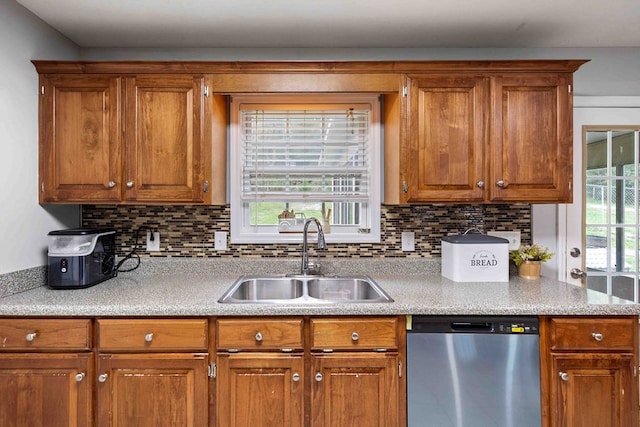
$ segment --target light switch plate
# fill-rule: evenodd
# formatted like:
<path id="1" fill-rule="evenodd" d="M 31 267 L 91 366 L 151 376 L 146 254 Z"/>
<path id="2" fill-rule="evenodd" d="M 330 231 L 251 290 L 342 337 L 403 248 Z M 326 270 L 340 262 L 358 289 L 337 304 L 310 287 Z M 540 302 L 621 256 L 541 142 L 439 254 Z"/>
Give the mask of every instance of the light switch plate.
<path id="1" fill-rule="evenodd" d="M 216 231 L 214 234 L 214 249 L 219 251 L 228 249 L 227 248 L 227 232 L 220 231 Z"/>
<path id="2" fill-rule="evenodd" d="M 155 252 L 160 251 L 160 236 L 159 232 L 153 232 L 153 240 L 151 240 L 152 231 L 147 231 L 147 235 L 146 248 L 147 252 Z"/>
<path id="3" fill-rule="evenodd" d="M 402 251 L 415 251 L 415 233 L 413 232 L 402 232 Z"/>
<path id="4" fill-rule="evenodd" d="M 519 248 L 521 241 L 520 231 L 488 231 L 486 234 L 507 239 L 509 242 L 508 250 L 516 250 Z"/>

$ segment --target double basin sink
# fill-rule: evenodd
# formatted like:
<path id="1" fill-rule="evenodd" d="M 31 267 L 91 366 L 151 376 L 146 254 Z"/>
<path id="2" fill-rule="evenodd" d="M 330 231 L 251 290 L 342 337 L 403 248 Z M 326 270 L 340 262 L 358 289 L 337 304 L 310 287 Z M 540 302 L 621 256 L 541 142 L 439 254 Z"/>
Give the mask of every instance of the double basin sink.
<path id="1" fill-rule="evenodd" d="M 220 303 L 300 303 L 304 304 L 323 303 L 369 303 L 392 302 L 394 301 L 380 286 L 367 276 L 340 276 L 336 277 L 324 276 L 242 276 L 229 288 L 219 300 Z"/>

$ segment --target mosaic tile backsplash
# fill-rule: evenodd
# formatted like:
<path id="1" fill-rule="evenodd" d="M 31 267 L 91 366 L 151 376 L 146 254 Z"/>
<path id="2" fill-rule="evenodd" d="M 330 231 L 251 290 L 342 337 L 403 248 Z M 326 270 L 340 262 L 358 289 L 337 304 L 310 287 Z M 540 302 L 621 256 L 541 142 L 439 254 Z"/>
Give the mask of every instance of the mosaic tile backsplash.
<path id="1" fill-rule="evenodd" d="M 140 233 L 139 243 L 142 248 L 139 252 L 142 257 L 190 257 L 211 258 L 254 257 L 265 258 L 299 257 L 302 244 L 284 244 L 228 245 L 227 251 L 215 251 L 214 246 L 214 231 L 230 231 L 230 206 L 193 206 L 83 205 L 82 210 L 82 226 L 93 228 L 114 228 L 117 232 L 117 246 L 119 256 L 129 252 L 135 244 L 137 230 L 144 227 L 157 229 L 161 237 L 161 251 L 148 253 L 144 249 L 147 234 Z M 330 243 L 328 250 L 323 252 L 322 257 L 351 258 L 414 257 L 441 257 L 440 238 L 452 233 L 461 233 L 470 228 L 477 228 L 483 231 L 505 231 L 520 230 L 522 243 L 531 243 L 531 205 L 417 205 L 413 206 L 381 206 L 381 243 L 343 244 Z M 401 248 L 401 235 L 403 231 L 415 231 L 415 252 L 403 252 Z"/>

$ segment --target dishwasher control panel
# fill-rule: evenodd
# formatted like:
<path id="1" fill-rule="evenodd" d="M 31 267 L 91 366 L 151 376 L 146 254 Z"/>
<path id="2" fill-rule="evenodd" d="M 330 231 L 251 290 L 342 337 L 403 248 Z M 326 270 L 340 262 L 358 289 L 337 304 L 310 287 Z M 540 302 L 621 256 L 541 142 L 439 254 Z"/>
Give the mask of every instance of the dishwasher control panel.
<path id="1" fill-rule="evenodd" d="M 408 333 L 460 333 L 501 334 L 528 334 L 539 335 L 539 321 L 537 317 L 533 316 L 436 316 L 420 315 L 418 316 L 408 316 L 407 325 L 407 329 Z"/>

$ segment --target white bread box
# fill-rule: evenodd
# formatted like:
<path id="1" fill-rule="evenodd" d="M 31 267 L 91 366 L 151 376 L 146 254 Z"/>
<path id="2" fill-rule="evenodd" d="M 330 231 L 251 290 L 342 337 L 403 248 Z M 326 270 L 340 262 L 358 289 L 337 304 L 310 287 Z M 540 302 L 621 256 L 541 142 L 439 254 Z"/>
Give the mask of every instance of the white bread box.
<path id="1" fill-rule="evenodd" d="M 471 233 L 467 230 L 466 234 L 445 236 L 441 239 L 441 272 L 442 276 L 457 282 L 507 282 L 509 278 L 509 262 L 508 239 L 477 233 Z"/>

